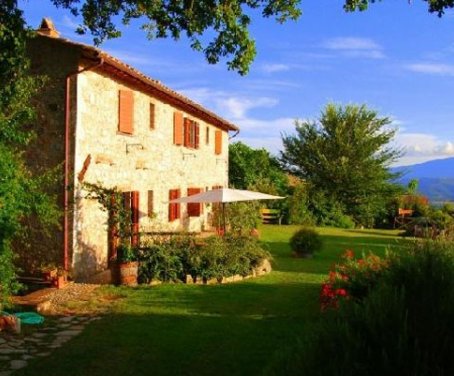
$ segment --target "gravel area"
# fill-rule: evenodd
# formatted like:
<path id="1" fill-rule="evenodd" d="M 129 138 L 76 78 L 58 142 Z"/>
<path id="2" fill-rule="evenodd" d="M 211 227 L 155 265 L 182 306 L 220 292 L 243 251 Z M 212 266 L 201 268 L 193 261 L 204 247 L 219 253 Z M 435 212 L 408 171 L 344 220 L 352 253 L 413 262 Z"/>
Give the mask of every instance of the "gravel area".
<path id="1" fill-rule="evenodd" d="M 82 299 L 85 300 L 92 294 L 94 290 L 101 285 L 90 284 L 76 283 L 70 283 L 62 289 L 57 289 L 49 295 L 48 299 L 51 303 L 51 305 L 57 307 L 71 300 L 78 300 Z"/>
<path id="2" fill-rule="evenodd" d="M 43 302 L 37 306 L 38 311 L 43 314 L 49 314 L 54 315 L 76 313 L 91 313 L 87 309 L 88 303 L 94 298 L 96 289 L 101 285 L 77 283 L 70 283 L 62 289 L 56 289 L 48 294 Z M 83 312 L 76 312 L 81 311 Z"/>

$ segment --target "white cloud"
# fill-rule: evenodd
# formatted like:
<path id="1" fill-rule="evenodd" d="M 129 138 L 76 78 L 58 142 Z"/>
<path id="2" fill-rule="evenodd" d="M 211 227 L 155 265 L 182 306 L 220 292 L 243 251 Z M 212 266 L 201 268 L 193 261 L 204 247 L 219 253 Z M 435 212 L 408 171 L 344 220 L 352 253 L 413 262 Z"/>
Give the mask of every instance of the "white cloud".
<path id="1" fill-rule="evenodd" d="M 221 112 L 227 114 L 234 119 L 244 119 L 248 111 L 254 108 L 265 108 L 274 107 L 278 103 L 277 99 L 266 97 L 260 97 L 251 99 L 242 97 L 229 97 L 227 98 L 219 98 L 215 99 L 216 107 L 220 109 Z"/>
<path id="2" fill-rule="evenodd" d="M 366 38 L 348 37 L 339 37 L 337 38 L 333 38 L 326 41 L 322 44 L 323 47 L 330 50 L 337 51 L 348 57 L 353 57 L 375 59 L 381 59 L 385 58 L 382 47 L 374 41 L 370 39 Z"/>
<path id="3" fill-rule="evenodd" d="M 220 90 L 212 90 L 206 87 L 199 88 L 181 89 L 181 93 L 199 103 L 209 108 L 227 118 L 237 122 L 248 118 L 247 113 L 249 110 L 257 108 L 270 108 L 275 106 L 278 104 L 278 100 L 274 98 L 268 97 L 247 96 L 228 92 Z"/>
<path id="4" fill-rule="evenodd" d="M 445 158 L 454 156 L 454 142 L 446 140 L 432 134 L 418 133 L 399 133 L 396 138 L 396 145 L 403 148 L 405 153 L 403 157 L 395 165 L 405 165 L 424 162 L 429 160 Z"/>
<path id="5" fill-rule="evenodd" d="M 79 23 L 74 19 L 68 16 L 69 15 L 64 15 L 60 22 L 58 24 L 63 26 L 74 31 L 79 27 Z"/>
<path id="6" fill-rule="evenodd" d="M 450 64 L 432 63 L 417 63 L 413 64 L 405 65 L 405 68 L 411 71 L 421 73 L 432 74 L 446 76 L 454 76 L 454 65 Z"/>
<path id="7" fill-rule="evenodd" d="M 272 64 L 265 64 L 260 68 L 266 73 L 273 73 L 286 71 L 290 70 L 290 66 L 286 64 L 279 64 L 276 63 Z"/>

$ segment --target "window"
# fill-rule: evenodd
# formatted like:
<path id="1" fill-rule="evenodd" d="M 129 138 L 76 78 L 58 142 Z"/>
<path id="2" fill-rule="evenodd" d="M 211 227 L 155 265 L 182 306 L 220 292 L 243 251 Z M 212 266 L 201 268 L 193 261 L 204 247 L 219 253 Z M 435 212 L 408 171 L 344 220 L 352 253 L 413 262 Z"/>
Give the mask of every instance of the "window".
<path id="1" fill-rule="evenodd" d="M 184 118 L 184 146 L 191 148 L 198 149 L 199 147 L 199 124 L 196 122 L 188 118 Z"/>
<path id="2" fill-rule="evenodd" d="M 180 112 L 175 112 L 174 115 L 174 144 L 177 145 L 183 145 L 183 114 Z"/>
<path id="3" fill-rule="evenodd" d="M 154 130 L 155 128 L 155 105 L 154 103 L 150 103 L 149 106 L 149 126 L 151 130 Z"/>
<path id="4" fill-rule="evenodd" d="M 215 133 L 215 154 L 218 155 L 222 154 L 222 131 L 220 130 L 216 130 Z"/>
<path id="5" fill-rule="evenodd" d="M 180 204 L 178 203 L 169 203 L 169 222 L 171 222 L 180 218 Z M 169 190 L 169 201 L 175 199 L 179 198 L 181 197 L 180 193 L 180 189 L 171 189 L 173 190 Z"/>
<path id="6" fill-rule="evenodd" d="M 151 219 L 154 215 L 154 194 L 153 190 L 148 190 L 148 200 L 147 205 L 148 203 L 147 212 L 148 215 Z"/>
<path id="7" fill-rule="evenodd" d="M 133 134 L 133 123 L 134 101 L 133 92 L 128 90 L 119 90 L 119 118 L 118 131 L 122 133 L 129 134 Z"/>
<path id="8" fill-rule="evenodd" d="M 188 203 L 187 206 L 188 217 L 198 217 L 201 215 L 202 211 L 202 204 L 198 203 Z M 201 193 L 203 189 L 199 188 L 188 188 L 187 193 L 188 196 L 190 196 Z"/>
<path id="9" fill-rule="evenodd" d="M 209 127 L 207 125 L 206 130 L 206 145 L 209 145 L 210 131 Z"/>

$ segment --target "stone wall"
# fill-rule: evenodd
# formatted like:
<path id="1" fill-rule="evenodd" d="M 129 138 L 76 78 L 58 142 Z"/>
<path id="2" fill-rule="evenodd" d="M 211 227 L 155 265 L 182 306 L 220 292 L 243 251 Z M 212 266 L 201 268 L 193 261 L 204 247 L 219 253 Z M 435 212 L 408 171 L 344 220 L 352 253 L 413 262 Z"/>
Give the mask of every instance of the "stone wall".
<path id="1" fill-rule="evenodd" d="M 139 191 L 140 227 L 142 231 L 200 231 L 207 226 L 210 210 L 209 205 L 204 205 L 203 214 L 199 217 L 188 217 L 185 203 L 181 207 L 181 219 L 172 222 L 168 221 L 169 189 L 181 189 L 181 196 L 186 196 L 188 188 L 210 189 L 217 185 L 228 186 L 228 133 L 223 131 L 222 155 L 215 155 L 215 127 L 178 109 L 186 117 L 198 122 L 200 126 L 200 145 L 199 150 L 173 145 L 173 121 L 175 108 L 129 86 L 100 71 L 87 71 L 77 76 L 77 118 L 75 138 L 74 173 L 75 198 L 73 242 L 73 267 L 76 278 L 87 281 L 94 273 L 106 269 L 108 265 L 107 213 L 101 210 L 100 206 L 92 200 L 87 199 L 78 178 L 79 173 L 85 169 L 83 180 L 90 183 L 97 183 L 109 188 L 116 187 L 123 191 Z M 118 132 L 119 89 L 134 91 L 134 131 L 132 135 L 123 134 Z M 153 190 L 154 219 L 148 216 L 148 190 Z M 150 103 L 154 103 L 155 113 L 155 128 L 150 130 Z M 210 135 L 208 143 L 205 135 L 208 127 Z M 87 159 L 91 159 L 87 168 Z"/>
<path id="2" fill-rule="evenodd" d="M 31 64 L 31 71 L 33 75 L 45 77 L 45 83 L 33 101 L 37 114 L 36 121 L 31 125 L 36 137 L 29 145 L 25 154 L 30 169 L 37 174 L 56 168 L 60 174 L 53 190 L 48 193 L 56 195 L 63 214 L 63 201 L 64 185 L 63 164 L 65 156 L 65 86 L 66 76 L 77 69 L 77 63 L 79 56 L 79 49 L 69 48 L 46 37 L 37 36 L 28 41 L 27 51 Z M 63 260 L 63 221 L 60 228 L 54 228 L 51 234 L 47 235 L 43 232 L 38 223 L 32 220 L 30 224 L 28 234 L 29 238 L 26 243 L 16 242 L 15 249 L 22 273 L 33 273 L 41 264 L 52 263 L 62 266 Z M 73 87 L 71 98 L 75 98 L 75 87 Z M 73 108 L 76 101 L 72 101 Z"/>

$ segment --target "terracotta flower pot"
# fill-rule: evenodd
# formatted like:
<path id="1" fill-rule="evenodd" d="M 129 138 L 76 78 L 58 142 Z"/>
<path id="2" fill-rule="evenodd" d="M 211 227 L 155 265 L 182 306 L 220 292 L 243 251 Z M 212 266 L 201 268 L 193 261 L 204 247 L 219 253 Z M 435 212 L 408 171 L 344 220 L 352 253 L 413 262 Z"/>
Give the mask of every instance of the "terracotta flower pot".
<path id="1" fill-rule="evenodd" d="M 138 275 L 138 270 L 139 264 L 136 260 L 132 262 L 118 263 L 119 273 L 119 284 L 122 285 L 133 286 L 137 285 Z"/>

